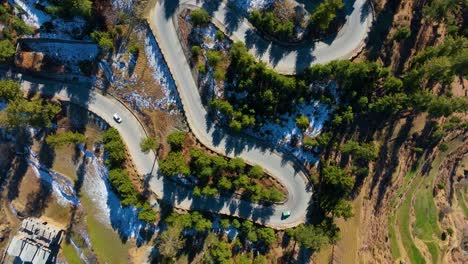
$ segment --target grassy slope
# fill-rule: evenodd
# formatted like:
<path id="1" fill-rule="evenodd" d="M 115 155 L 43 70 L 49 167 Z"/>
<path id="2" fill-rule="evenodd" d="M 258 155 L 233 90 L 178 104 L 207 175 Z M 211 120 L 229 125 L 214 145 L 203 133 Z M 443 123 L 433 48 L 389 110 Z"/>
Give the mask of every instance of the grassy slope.
<path id="1" fill-rule="evenodd" d="M 69 264 L 81 264 L 82 262 L 72 245 L 64 242 L 62 244 L 62 252 L 65 257 L 65 258 L 68 263 Z"/>
<path id="2" fill-rule="evenodd" d="M 101 223 L 93 216 L 97 209 L 94 206 L 91 200 L 90 200 L 84 195 L 81 200 L 83 205 L 86 209 L 87 214 L 86 216 L 86 220 L 88 227 L 88 232 L 91 242 L 91 243 L 100 263 L 109 263 L 116 264 L 123 263 L 121 264 L 127 263 L 127 258 L 128 252 L 130 247 L 129 244 L 124 244 L 117 233 L 109 227 Z"/>
<path id="3" fill-rule="evenodd" d="M 467 216 L 468 218 L 468 209 L 466 205 L 465 200 L 466 190 L 460 189 L 457 192 L 457 198 L 459 206 L 461 207 L 466 218 Z"/>
<path id="4" fill-rule="evenodd" d="M 438 245 L 438 240 L 441 236 L 441 232 L 438 223 L 438 212 L 432 195 L 434 182 L 438 174 L 439 168 L 446 157 L 459 146 L 464 143 L 458 139 L 448 143 L 449 149 L 444 152 L 440 152 L 434 160 L 432 164 L 432 168 L 428 176 L 424 178 L 422 183 L 417 191 L 414 202 L 415 222 L 414 227 L 415 235 L 424 242 L 427 246 L 432 258 L 432 263 L 438 263 L 440 253 L 440 249 Z"/>
<path id="5" fill-rule="evenodd" d="M 416 188 L 423 179 L 419 177 L 412 182 L 404 200 L 398 209 L 397 213 L 398 225 L 398 230 L 401 237 L 402 243 L 409 258 L 411 263 L 415 264 L 426 263 L 423 256 L 413 241 L 410 228 L 410 212 L 412 204 L 411 204 L 413 197 Z"/>
<path id="6" fill-rule="evenodd" d="M 395 227 L 397 223 L 396 220 L 396 212 L 392 212 L 389 216 L 388 223 L 388 229 L 390 241 L 390 247 L 392 255 L 394 259 L 400 259 L 402 255 L 400 250 L 404 246 L 401 244 L 402 240 L 400 237 L 400 233 L 398 233 Z M 418 170 L 419 170 L 419 162 L 417 167 L 409 171 L 406 175 L 402 186 L 398 188 L 395 198 L 391 202 L 391 207 L 397 207 L 398 198 L 402 196 L 402 195 L 408 188 L 408 186 Z"/>

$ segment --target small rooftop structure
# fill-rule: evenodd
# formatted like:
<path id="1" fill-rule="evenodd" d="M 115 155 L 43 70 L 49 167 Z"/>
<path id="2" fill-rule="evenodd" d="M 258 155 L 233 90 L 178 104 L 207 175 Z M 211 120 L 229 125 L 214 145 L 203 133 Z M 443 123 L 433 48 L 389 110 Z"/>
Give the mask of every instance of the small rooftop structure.
<path id="1" fill-rule="evenodd" d="M 28 218 L 22 221 L 21 226 L 15 236 L 11 239 L 2 263 L 8 264 L 13 263 L 27 263 L 38 264 L 55 263 L 55 256 L 57 255 L 63 231 L 47 224 L 47 222 L 43 222 L 36 218 Z"/>

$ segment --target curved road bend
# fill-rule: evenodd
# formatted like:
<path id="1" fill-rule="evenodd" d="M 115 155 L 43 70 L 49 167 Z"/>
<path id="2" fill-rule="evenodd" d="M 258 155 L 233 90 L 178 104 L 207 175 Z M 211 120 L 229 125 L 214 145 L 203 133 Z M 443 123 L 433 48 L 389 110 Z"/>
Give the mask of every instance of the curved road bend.
<path id="1" fill-rule="evenodd" d="M 113 97 L 103 95 L 94 91 L 87 86 L 66 84 L 54 81 L 40 80 L 23 76 L 21 81 L 22 89 L 28 92 L 38 92 L 65 101 L 69 101 L 83 106 L 100 116 L 119 131 L 127 146 L 138 172 L 142 175 L 151 175 L 149 182 L 150 188 L 156 195 L 167 202 L 172 203 L 175 207 L 187 210 L 203 210 L 250 219 L 258 223 L 280 229 L 295 226 L 304 222 L 308 204 L 312 193 L 307 189 L 305 176 L 300 171 L 298 175 L 289 163 L 282 165 L 282 158 L 277 154 L 268 150 L 264 152 L 257 147 L 247 150 L 243 150 L 239 155 L 249 161 L 265 167 L 270 173 L 284 184 L 288 191 L 288 201 L 284 204 L 265 207 L 230 197 L 221 197 L 217 198 L 207 197 L 192 197 L 191 191 L 157 174 L 158 165 L 153 153 L 147 154 L 141 152 L 139 145 L 141 139 L 145 137 L 144 129 L 130 111 Z M 124 120 L 120 125 L 114 122 L 112 115 L 117 112 Z M 213 147 L 213 141 L 208 138 L 214 134 L 202 133 L 202 137 L 210 142 L 202 142 Z M 291 217 L 281 221 L 281 213 L 286 210 L 291 211 Z M 227 141 L 235 138 L 226 137 L 215 149 L 219 150 Z M 205 116 L 200 116 L 200 122 L 206 125 Z M 222 151 L 232 157 L 235 153 Z M 249 143 L 242 141 L 242 146 Z"/>
<path id="2" fill-rule="evenodd" d="M 248 20 L 232 11 L 226 5 L 226 1 L 224 0 L 219 5 L 216 10 L 212 13 L 212 22 L 234 41 L 240 41 L 246 44 L 252 54 L 258 59 L 265 63 L 279 73 L 291 75 L 300 72 L 314 64 L 325 63 L 338 59 L 349 59 L 362 49 L 373 21 L 373 12 L 368 0 L 344 0 L 345 3 L 346 21 L 335 36 L 326 40 L 306 43 L 297 46 L 287 47 L 277 45 L 265 39 L 258 35 L 255 29 Z M 177 0 L 160 0 L 159 2 L 169 1 L 171 4 L 165 3 L 157 5 L 150 16 L 150 21 L 153 21 L 155 15 L 167 18 L 176 15 L 184 7 L 205 6 L 204 1 L 196 0 L 179 0 L 179 10 L 173 10 L 177 4 Z M 174 25 L 168 25 L 167 26 L 174 27 Z M 170 12 L 174 14 L 167 14 Z"/>
<path id="3" fill-rule="evenodd" d="M 283 204 L 266 207 L 232 199 L 222 199 L 223 203 L 211 204 L 200 199 L 194 203 L 190 200 L 184 200 L 179 203 L 176 198 L 173 204 L 186 207 L 191 203 L 206 210 L 215 207 L 216 212 L 248 218 L 257 222 L 277 228 L 285 228 L 294 226 L 304 222 L 312 193 L 307 183 L 306 172 L 302 170 L 302 166 L 289 161 L 287 155 L 271 150 L 271 146 L 263 144 L 251 138 L 241 138 L 236 135 L 231 135 L 228 131 L 210 124 L 210 120 L 205 109 L 202 104 L 198 90 L 185 57 L 171 18 L 166 18 L 165 9 L 161 2 L 158 2 L 151 12 L 148 20 L 154 34 L 175 81 L 183 106 L 189 127 L 200 142 L 209 148 L 228 157 L 241 157 L 249 163 L 260 165 L 271 175 L 281 182 L 286 188 L 288 192 L 287 201 Z M 283 211 L 290 211 L 292 216 L 282 221 L 281 216 Z M 151 188 L 157 189 L 162 187 L 151 181 Z"/>

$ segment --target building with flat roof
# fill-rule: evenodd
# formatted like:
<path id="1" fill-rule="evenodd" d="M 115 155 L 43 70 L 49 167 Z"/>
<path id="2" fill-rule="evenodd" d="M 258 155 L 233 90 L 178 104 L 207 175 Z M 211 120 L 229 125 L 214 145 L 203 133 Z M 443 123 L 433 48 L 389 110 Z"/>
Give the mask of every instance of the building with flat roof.
<path id="1" fill-rule="evenodd" d="M 50 225 L 46 222 L 43 222 L 36 218 L 26 218 L 22 223 L 18 231 L 11 240 L 7 249 L 2 264 L 8 264 L 27 263 L 38 264 L 55 263 L 56 255 L 57 255 L 62 237 L 63 230 L 58 229 Z"/>

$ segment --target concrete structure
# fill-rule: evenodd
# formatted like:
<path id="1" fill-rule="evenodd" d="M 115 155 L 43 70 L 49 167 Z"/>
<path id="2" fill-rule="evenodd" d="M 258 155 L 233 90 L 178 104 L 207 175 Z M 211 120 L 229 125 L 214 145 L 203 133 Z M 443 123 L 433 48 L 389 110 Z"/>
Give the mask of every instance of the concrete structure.
<path id="1" fill-rule="evenodd" d="M 47 222 L 43 222 L 35 218 L 27 218 L 22 222 L 21 226 L 15 236 L 11 239 L 2 263 L 4 264 L 17 263 L 27 263 L 38 264 L 55 263 L 55 259 L 59 249 L 63 231 L 47 224 Z"/>

